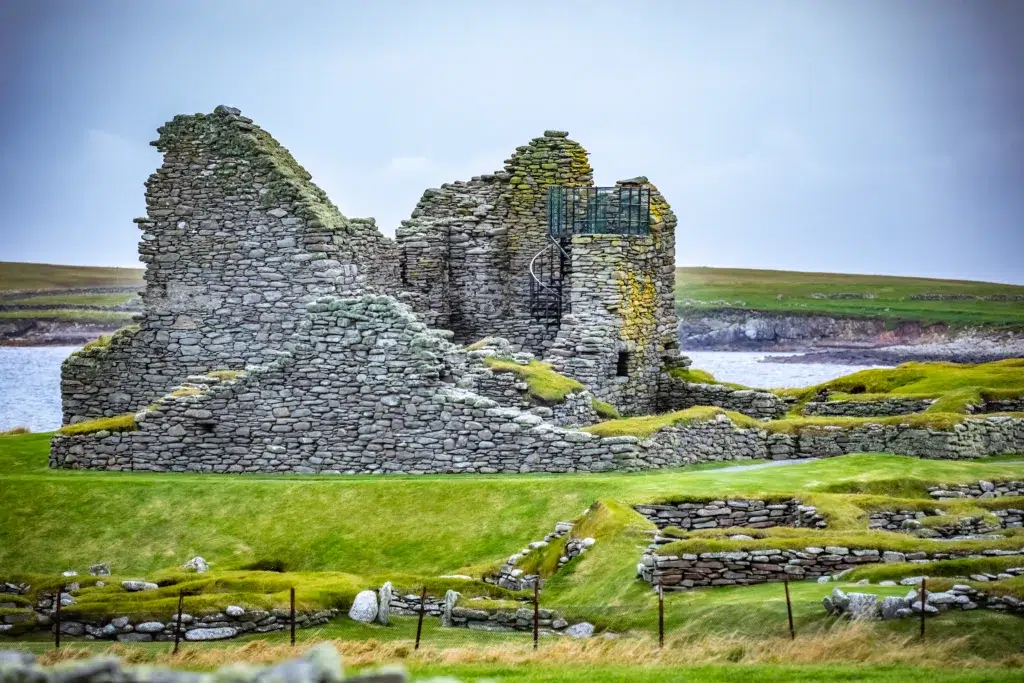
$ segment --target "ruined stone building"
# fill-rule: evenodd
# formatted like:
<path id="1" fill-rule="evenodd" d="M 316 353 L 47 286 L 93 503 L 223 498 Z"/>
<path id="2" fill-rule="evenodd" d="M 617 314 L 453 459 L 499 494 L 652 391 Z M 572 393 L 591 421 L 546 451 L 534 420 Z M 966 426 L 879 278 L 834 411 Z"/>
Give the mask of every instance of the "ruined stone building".
<path id="1" fill-rule="evenodd" d="M 143 312 L 135 324 L 70 356 L 61 370 L 64 425 L 51 442 L 51 467 L 159 471 L 357 473 L 564 472 L 651 469 L 722 459 L 811 457 L 857 451 L 887 451 L 927 457 L 964 458 L 1024 449 L 1024 419 L 970 419 L 950 432 L 872 425 L 847 432 L 828 428 L 795 434 L 773 432 L 710 410 L 699 419 L 667 423 L 652 435 L 603 438 L 579 428 L 613 412 L 637 415 L 701 405 L 726 407 L 763 420 L 786 412 L 787 403 L 771 393 L 690 382 L 677 344 L 672 294 L 676 219 L 659 191 L 643 177 L 595 188 L 586 152 L 563 132 L 549 131 L 517 150 L 498 172 L 428 190 L 392 240 L 381 234 L 372 219 L 345 218 L 285 149 L 238 110 L 219 106 L 212 114 L 179 116 L 160 128 L 156 145 L 165 162 L 148 180 L 139 252 L 146 265 Z M 539 376 L 547 394 L 529 381 Z"/>
<path id="2" fill-rule="evenodd" d="M 456 342 L 467 344 L 488 336 L 507 338 L 514 346 L 549 359 L 557 370 L 580 380 L 594 394 L 630 414 L 654 411 L 666 366 L 677 354 L 672 296 L 675 218 L 665 200 L 644 177 L 622 182 L 611 188 L 595 188 L 586 151 L 563 132 L 551 131 L 518 149 L 498 172 L 426 191 L 410 217 L 396 230 L 396 241 L 382 235 L 372 219 L 345 218 L 284 147 L 237 110 L 219 106 L 212 115 L 179 115 L 162 127 L 154 144 L 164 155 L 164 163 L 146 182 L 147 217 L 135 219 L 142 231 L 139 250 L 146 267 L 143 313 L 137 325 L 118 332 L 107 345 L 95 345 L 69 358 L 61 380 L 65 424 L 138 410 L 197 373 L 268 363 L 278 351 L 286 350 L 308 303 L 326 295 L 390 294 L 410 305 L 427 325 L 452 331 Z"/>

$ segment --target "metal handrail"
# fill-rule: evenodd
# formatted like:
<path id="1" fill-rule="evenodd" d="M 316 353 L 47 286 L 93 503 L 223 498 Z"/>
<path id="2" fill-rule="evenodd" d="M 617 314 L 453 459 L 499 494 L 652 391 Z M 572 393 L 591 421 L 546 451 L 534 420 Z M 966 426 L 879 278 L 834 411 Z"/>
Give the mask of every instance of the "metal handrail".
<path id="1" fill-rule="evenodd" d="M 532 258 L 529 267 L 529 271 L 535 283 L 545 290 L 554 289 L 550 286 L 542 282 L 535 272 L 534 266 L 537 259 L 548 251 L 554 246 L 561 248 L 554 240 L 550 240 L 548 245 L 543 248 Z"/>

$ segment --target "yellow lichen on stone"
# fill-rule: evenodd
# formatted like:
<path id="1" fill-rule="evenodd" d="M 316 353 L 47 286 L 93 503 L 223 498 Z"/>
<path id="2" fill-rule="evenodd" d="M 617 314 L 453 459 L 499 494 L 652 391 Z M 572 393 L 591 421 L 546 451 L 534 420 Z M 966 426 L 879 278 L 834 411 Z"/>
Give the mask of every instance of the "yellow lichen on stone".
<path id="1" fill-rule="evenodd" d="M 639 346 L 646 346 L 657 327 L 656 311 L 657 297 L 654 281 L 650 276 L 641 276 L 628 272 L 619 272 L 618 281 L 621 296 L 619 309 L 622 317 L 622 325 L 619 337 L 624 341 L 633 342 Z"/>

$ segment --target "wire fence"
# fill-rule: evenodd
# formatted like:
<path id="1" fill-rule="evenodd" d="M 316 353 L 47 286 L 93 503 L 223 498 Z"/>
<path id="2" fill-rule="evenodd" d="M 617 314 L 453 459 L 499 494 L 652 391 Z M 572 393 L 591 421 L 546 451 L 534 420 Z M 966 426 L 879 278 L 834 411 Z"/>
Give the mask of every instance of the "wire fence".
<path id="1" fill-rule="evenodd" d="M 531 594 L 514 601 L 497 601 L 480 598 L 462 598 L 457 594 L 429 595 L 426 586 L 415 592 L 398 592 L 362 611 L 350 604 L 348 609 L 297 609 L 296 588 L 287 591 L 287 602 L 269 610 L 227 606 L 211 610 L 211 595 L 192 596 L 180 591 L 171 606 L 166 597 L 140 610 L 93 616 L 83 613 L 67 590 L 43 595 L 36 607 L 35 640 L 45 640 L 47 625 L 54 648 L 84 640 L 126 643 L 163 643 L 176 654 L 183 645 L 209 645 L 240 638 L 261 639 L 278 644 L 308 643 L 315 640 L 408 641 L 415 651 L 426 646 L 441 648 L 487 645 L 533 648 L 564 638 L 646 638 L 663 648 L 690 638 L 717 636 L 796 639 L 801 633 L 818 633 L 840 620 L 829 621 L 821 604 L 808 599 L 806 588 L 796 610 L 789 581 L 758 586 L 717 588 L 672 592 L 659 585 L 643 600 L 632 599 L 629 604 L 564 604 L 564 596 L 553 595 L 549 603 L 536 583 Z M 911 624 L 921 639 L 928 635 L 928 614 L 939 611 L 928 603 L 927 579 L 914 588 L 918 608 L 900 624 L 902 634 L 909 634 Z M 758 590 L 754 601 L 743 591 Z M 913 609 L 915 597 L 904 598 Z M 855 605 L 846 615 L 857 617 Z M 708 595 L 722 590 L 712 601 Z"/>

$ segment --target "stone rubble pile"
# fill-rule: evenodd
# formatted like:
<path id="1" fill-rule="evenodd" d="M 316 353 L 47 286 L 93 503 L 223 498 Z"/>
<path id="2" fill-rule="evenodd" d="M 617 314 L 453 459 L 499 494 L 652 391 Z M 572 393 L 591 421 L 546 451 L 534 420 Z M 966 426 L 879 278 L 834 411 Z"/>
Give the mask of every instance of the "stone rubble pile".
<path id="1" fill-rule="evenodd" d="M 911 589 L 904 597 L 892 596 L 881 597 L 872 593 L 851 592 L 847 593 L 837 588 L 833 589 L 832 595 L 823 599 L 822 603 L 827 615 L 867 620 L 880 619 L 886 620 L 899 619 L 920 615 L 923 609 L 926 615 L 934 615 L 953 609 L 968 611 L 982 608 L 1024 614 L 1024 601 L 1012 596 L 989 595 L 964 584 L 956 584 L 950 590 L 942 592 L 924 591 L 926 597 L 922 606 L 920 588 Z"/>
<path id="2" fill-rule="evenodd" d="M 635 509 L 660 529 L 675 527 L 686 530 L 693 529 L 740 527 L 761 528 L 780 526 L 807 528 L 826 528 L 827 523 L 814 506 L 804 505 L 796 499 L 774 502 L 768 502 L 756 499 L 727 499 L 710 501 L 636 505 Z"/>

